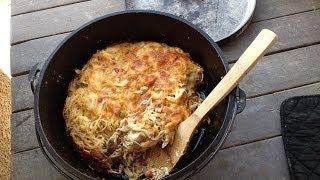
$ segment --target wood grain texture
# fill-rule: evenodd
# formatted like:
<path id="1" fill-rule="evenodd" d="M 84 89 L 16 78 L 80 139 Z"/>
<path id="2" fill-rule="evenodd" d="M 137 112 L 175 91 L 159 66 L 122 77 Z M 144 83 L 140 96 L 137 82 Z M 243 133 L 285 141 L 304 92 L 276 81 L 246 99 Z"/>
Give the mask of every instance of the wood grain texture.
<path id="1" fill-rule="evenodd" d="M 272 102 L 279 97 L 277 97 L 267 100 L 263 101 L 263 96 L 261 101 L 253 101 L 250 107 L 250 99 L 247 106 L 244 112 L 248 111 L 252 113 L 246 116 L 245 113 L 241 119 L 242 114 L 238 115 L 234 126 L 228 139 L 225 146 L 229 146 L 248 142 L 262 138 L 271 137 L 268 135 L 276 135 L 279 131 L 279 126 L 277 126 L 278 120 L 277 118 L 278 112 L 272 112 L 267 111 L 270 106 L 273 107 L 267 102 Z M 300 51 L 293 54 L 291 50 L 284 55 L 284 58 L 288 58 L 287 64 L 291 60 L 293 60 L 293 64 L 297 63 L 303 54 L 307 54 L 311 55 L 303 58 L 301 63 L 307 65 L 310 59 L 312 60 L 317 57 L 319 57 L 317 53 L 319 46 L 312 47 L 302 48 L 293 51 Z M 256 170 L 253 172 L 248 170 L 249 167 L 242 167 L 244 164 L 234 163 L 232 162 L 237 162 L 237 159 L 230 159 L 228 165 L 235 164 L 236 168 L 243 168 L 240 174 L 240 177 L 246 177 L 252 174 L 256 175 Z M 284 53 L 273 55 L 265 58 L 274 57 L 271 59 L 266 59 L 263 61 L 267 62 L 270 61 L 274 62 L 273 65 L 282 60 L 281 58 L 274 58 L 279 56 Z M 232 179 L 233 176 L 229 177 L 231 170 L 229 170 L 234 168 L 227 166 L 227 172 L 224 171 L 224 174 L 221 176 L 226 178 L 223 179 Z M 200 173 L 201 176 L 195 176 L 198 177 L 211 177 L 217 174 L 208 174 L 208 172 L 214 172 L 210 170 L 204 170 L 205 172 L 204 174 Z M 264 123 L 258 122 L 257 119 L 262 119 L 270 116 L 274 118 L 266 119 L 270 121 Z M 220 166 L 224 167 L 224 163 L 222 161 L 222 165 L 218 163 L 218 168 L 214 165 L 212 169 L 217 169 L 221 172 L 222 171 Z M 271 72 L 270 80 L 274 79 L 278 75 Z M 305 90 L 301 91 L 302 94 L 306 94 L 310 88 L 309 85 Z M 315 91 L 319 90 L 319 84 L 315 84 L 313 87 Z M 270 172 L 270 164 L 274 163 L 265 163 L 265 166 L 268 166 L 267 171 Z M 265 106 L 267 107 L 258 110 L 258 114 L 256 113 L 257 109 L 254 108 Z M 257 162 L 265 161 L 265 159 L 256 159 L 256 163 Z M 247 150 L 257 153 L 259 150 L 256 149 L 252 150 Z M 268 152 L 263 152 L 262 155 L 255 155 L 258 156 L 263 156 Z M 291 95 L 299 95 L 295 92 L 292 92 Z M 297 71 L 296 73 L 301 74 L 305 72 L 303 71 L 301 72 Z M 255 126 L 258 124 L 266 126 Z M 226 158 L 228 159 L 229 155 L 227 153 Z M 240 121 L 245 119 L 249 121 Z M 242 160 L 245 162 L 245 156 Z M 310 74 L 308 76 L 312 75 L 314 71 Z M 261 116 L 259 112 L 263 112 Z M 262 129 L 267 130 L 262 132 Z M 247 132 L 252 132 L 252 135 Z M 241 153 L 236 155 L 241 156 Z M 251 124 L 254 126 L 247 126 Z M 289 58 L 288 55 L 292 55 Z M 272 128 L 269 131 L 268 128 Z M 246 158 L 250 159 L 250 157 L 246 157 Z M 34 173 L 33 171 L 28 173 Z M 239 122 L 240 124 L 235 125 Z M 28 88 L 30 86 L 25 86 Z M 26 81 L 26 77 L 24 80 Z M 262 105 L 259 103 L 263 103 Z M 251 117 L 250 119 L 247 117 Z M 246 139 L 244 140 L 240 138 Z M 288 76 L 285 77 L 288 78 Z"/>
<path id="2" fill-rule="evenodd" d="M 192 180 L 205 179 L 209 179 L 230 180 L 237 179 L 241 180 L 244 179 L 248 179 L 271 180 L 275 179 L 280 180 L 289 180 L 288 169 L 282 142 L 282 137 L 277 137 L 270 139 L 266 140 L 245 145 L 223 150 L 220 150 L 217 154 L 205 168 L 201 170 L 201 172 L 193 177 Z"/>
<path id="3" fill-rule="evenodd" d="M 243 80 L 240 85 L 245 91 L 248 97 L 255 96 L 262 94 L 291 88 L 315 82 L 320 81 L 320 67 L 318 69 L 320 53 L 320 45 L 315 45 L 285 52 L 264 57 L 248 75 Z M 27 75 L 13 77 L 13 109 L 14 111 L 27 108 L 33 108 L 33 96 L 27 79 Z"/>
<path id="4" fill-rule="evenodd" d="M 34 116 L 33 109 L 16 113 L 13 113 L 11 120 L 12 128 L 12 149 L 13 153 L 19 152 L 34 148 L 39 147 L 36 136 L 35 131 Z"/>
<path id="5" fill-rule="evenodd" d="M 202 170 L 192 178 L 192 180 L 203 179 L 222 179 L 226 180 L 237 179 L 280 179 L 285 180 L 289 179 L 286 161 L 281 137 L 278 137 L 266 140 L 219 151 L 212 161 Z M 13 179 L 35 179 L 60 180 L 64 179 L 47 161 L 38 148 L 34 150 L 28 151 L 14 155 L 13 159 Z"/>
<path id="6" fill-rule="evenodd" d="M 33 150 L 32 150 L 16 154 L 13 155 L 13 164 L 12 179 L 15 180 L 65 180 L 67 179 L 58 172 L 54 168 L 47 160 L 42 153 L 40 149 L 35 149 Z"/>
<path id="7" fill-rule="evenodd" d="M 270 51 L 271 52 L 281 51 L 315 43 L 320 42 L 320 37 L 319 33 L 320 25 L 320 10 L 313 11 L 284 17 L 264 21 L 251 24 L 246 31 L 234 40 L 221 47 L 224 53 L 226 58 L 229 62 L 233 60 L 237 60 L 242 53 L 245 49 L 252 41 L 261 30 L 265 28 L 269 29 L 273 31 L 278 35 L 279 39 L 278 44 L 277 42 Z"/>
<path id="8" fill-rule="evenodd" d="M 310 82 L 320 77 L 316 62 L 319 62 L 320 45 L 316 45 L 314 46 L 302 48 L 265 57 L 265 58 L 256 69 L 245 78 L 244 82 L 241 86 L 246 91 L 248 95 L 254 95 L 254 93 L 265 89 L 273 90 L 285 87 L 289 88 L 290 87 L 285 85 L 295 86 L 301 83 Z M 320 83 L 310 85 L 265 96 L 255 98 L 247 100 L 247 105 L 243 113 L 239 114 L 236 118 L 235 122 L 229 137 L 224 145 L 224 147 L 232 146 L 274 136 L 280 134 L 279 115 L 278 109 L 281 101 L 288 97 L 296 95 L 311 94 L 320 92 Z M 33 107 L 33 100 L 28 82 L 27 81 L 27 75 L 13 78 L 13 84 L 24 84 L 20 86 L 14 85 L 14 89 L 13 91 L 15 108 L 19 108 Z M 280 66 L 278 62 L 282 62 L 284 63 Z M 34 147 L 29 145 L 26 149 Z M 30 142 L 27 144 L 35 144 L 34 142 Z M 30 139 L 30 141 L 34 141 L 34 139 Z"/>
<path id="9" fill-rule="evenodd" d="M 254 68 L 254 67 L 269 49 L 276 43 L 277 39 L 277 35 L 273 32 L 267 29 L 263 29 L 240 57 L 239 59 L 232 67 L 219 83 L 215 87 L 206 98 L 194 112 L 199 118 L 199 120 L 203 118 L 207 113 L 229 94 L 240 82 L 247 74 L 250 70 Z M 194 120 L 190 122 L 195 122 Z"/>
<path id="10" fill-rule="evenodd" d="M 306 95 L 318 94 L 320 91 L 320 83 L 316 83 L 314 84 L 305 86 L 284 91 L 264 96 L 248 99 L 244 111 L 236 116 L 233 126 L 229 135 L 226 141 L 223 146 L 223 148 L 234 146 L 271 137 L 273 137 L 281 134 L 280 119 L 280 106 L 283 101 L 288 98 L 293 96 Z"/>
<path id="11" fill-rule="evenodd" d="M 19 44 L 12 46 L 11 51 L 11 74 L 14 75 L 22 72 L 26 72 L 29 71 L 34 64 L 47 60 L 47 59 L 57 46 L 69 33 L 65 33 L 67 34 L 64 34 L 37 39 L 29 41 Z"/>
<path id="12" fill-rule="evenodd" d="M 31 90 L 30 85 L 27 78 L 29 76 L 27 75 L 22 75 L 24 76 L 20 76 L 12 78 L 12 93 L 13 97 L 12 102 L 12 110 L 15 111 L 34 107 L 33 106 L 33 94 Z"/>
<path id="13" fill-rule="evenodd" d="M 176 131 L 172 145 L 167 148 L 171 158 L 170 162 L 172 162 L 175 166 L 181 157 L 186 151 L 191 138 L 195 131 L 198 127 L 203 118 L 231 92 L 239 83 L 245 76 L 258 62 L 266 52 L 277 40 L 277 36 L 271 30 L 263 29 L 254 40 L 241 56 L 238 61 L 234 65 L 215 87 L 205 99 L 199 106 L 187 119 L 180 123 Z"/>
<path id="14" fill-rule="evenodd" d="M 286 99 L 293 96 L 316 94 L 320 92 L 320 83 L 314 83 L 316 84 L 309 85 L 280 92 L 247 100 L 247 104 L 245 109 L 242 113 L 237 115 L 230 133 L 222 148 L 225 148 L 263 139 L 270 137 L 276 136 L 281 134 L 280 129 L 280 121 L 279 110 L 281 102 Z M 34 129 L 34 121 L 33 110 L 23 111 L 24 112 L 13 113 L 12 120 L 12 126 L 13 138 L 12 147 L 14 152 L 27 150 L 33 148 L 38 147 Z M 20 136 L 24 131 L 24 137 Z"/>
<path id="15" fill-rule="evenodd" d="M 280 37 L 280 43 L 270 52 L 275 52 L 295 48 L 320 42 L 319 30 L 320 26 L 319 10 L 280 18 L 276 17 L 310 10 L 310 5 L 316 4 L 314 9 L 318 8 L 319 0 L 307 0 L 303 1 L 293 0 L 258 0 L 254 21 L 260 21 L 264 19 L 277 18 L 252 24 L 247 31 L 237 39 L 223 46 L 228 61 L 232 61 L 238 58 L 243 51 L 262 28 L 269 28 L 275 31 Z M 194 179 L 289 179 L 283 150 L 281 136 L 266 140 L 230 148 L 220 151 L 217 155 Z M 320 74 L 317 69 L 319 60 L 319 45 L 310 46 L 265 57 L 263 61 L 271 63 L 260 63 L 258 69 L 249 74 L 248 79 L 241 85 L 249 96 L 266 93 L 319 81 Z M 230 147 L 279 135 L 280 131 L 279 114 L 278 109 L 282 100 L 288 97 L 299 95 L 311 94 L 320 92 L 320 82 L 298 88 L 254 98 L 248 100 L 246 109 L 236 117 L 232 130 L 223 147 Z M 96 4 L 84 2 L 16 16 L 12 18 L 13 30 L 12 42 L 17 42 L 64 32 L 71 31 L 91 18 L 97 17 L 102 11 L 107 10 L 104 14 L 109 13 L 109 9 L 102 5 L 101 1 L 95 0 Z M 32 40 L 12 47 L 12 74 L 17 74 L 28 71 L 33 64 L 45 60 L 66 34 Z M 14 154 L 12 179 L 64 179 L 46 160 L 39 149 Z M 22 151 L 37 147 L 33 126 L 33 109 L 13 114 L 12 120 L 13 136 L 13 152 Z M 33 98 L 26 75 L 13 78 L 13 110 L 19 110 L 33 107 Z M 29 12 L 28 8 L 48 8 L 52 3 L 69 2 L 74 0 L 63 0 L 43 2 L 47 0 L 32 0 L 37 3 L 44 2 L 36 7 L 27 6 L 22 7 Z M 27 131 L 31 131 L 24 137 L 16 138 L 19 134 Z M 85 12 L 89 12 L 89 18 Z"/>
<path id="16" fill-rule="evenodd" d="M 277 33 L 279 37 L 279 41 L 271 51 L 272 52 L 294 47 L 299 47 L 307 44 L 311 44 L 316 42 L 320 42 L 320 37 L 319 33 L 320 25 L 320 13 L 318 12 L 312 12 L 296 15 L 297 21 L 295 23 L 295 17 L 290 16 L 262 22 L 252 24 L 248 30 L 237 39 L 226 44 L 222 48 L 225 54 L 226 60 L 231 61 L 237 59 L 244 50 L 252 41 L 261 29 L 267 27 Z M 66 34 L 42 38 L 12 46 L 11 54 L 12 74 L 16 74 L 27 71 L 36 63 L 42 61 L 46 60 L 57 44 L 63 40 Z M 282 25 L 286 23 L 286 26 Z"/>
<path id="17" fill-rule="evenodd" d="M 124 0 L 91 0 L 93 1 L 88 1 L 50 9 L 16 16 L 12 17 L 11 21 L 12 23 L 12 36 L 11 43 L 15 43 L 41 37 L 47 36 L 64 32 L 72 31 L 78 27 L 91 20 L 100 16 L 114 12 L 124 10 L 125 6 Z"/>
<path id="18" fill-rule="evenodd" d="M 256 66 L 243 80 L 240 84 L 240 86 L 246 93 L 248 98 L 249 97 L 258 95 L 291 88 L 302 85 L 320 81 L 320 70 L 319 65 L 320 49 L 320 45 L 315 45 L 307 47 L 293 50 L 289 51 L 264 57 Z"/>
<path id="19" fill-rule="evenodd" d="M 255 12 L 253 18 L 253 22 L 258 21 L 262 21 L 262 20 L 274 18 L 288 15 L 315 9 L 320 8 L 320 2 L 317 0 L 302 0 L 304 1 L 298 0 L 257 0 Z"/>
<path id="20" fill-rule="evenodd" d="M 11 11 L 12 15 L 13 15 L 30 12 L 53 7 L 60 6 L 73 3 L 84 1 L 85 0 L 12 0 L 11 4 L 12 8 Z"/>

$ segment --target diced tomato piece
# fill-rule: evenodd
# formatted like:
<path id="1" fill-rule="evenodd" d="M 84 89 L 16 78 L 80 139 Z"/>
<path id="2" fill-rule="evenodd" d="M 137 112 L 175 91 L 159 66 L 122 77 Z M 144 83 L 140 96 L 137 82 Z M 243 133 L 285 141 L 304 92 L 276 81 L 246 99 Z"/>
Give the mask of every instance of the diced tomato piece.
<path id="1" fill-rule="evenodd" d="M 148 76 L 146 80 L 147 84 L 150 88 L 151 85 L 152 87 L 155 82 L 157 78 L 157 77 L 153 75 L 149 75 L 151 76 Z"/>
<path id="2" fill-rule="evenodd" d="M 145 174 L 146 178 L 148 179 L 152 179 L 154 175 L 152 171 L 147 171 Z"/>
<path id="3" fill-rule="evenodd" d="M 114 71 L 118 74 L 121 72 L 121 69 L 116 67 L 115 69 L 114 67 Z"/>

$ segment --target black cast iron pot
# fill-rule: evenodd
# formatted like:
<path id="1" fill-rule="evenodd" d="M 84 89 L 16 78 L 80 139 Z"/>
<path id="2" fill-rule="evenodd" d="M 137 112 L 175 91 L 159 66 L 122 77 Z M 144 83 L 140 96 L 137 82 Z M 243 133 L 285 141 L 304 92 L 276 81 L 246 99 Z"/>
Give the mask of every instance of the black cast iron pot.
<path id="1" fill-rule="evenodd" d="M 125 178 L 125 176 L 116 177 L 93 170 L 84 162 L 75 150 L 67 137 L 62 112 L 63 107 L 67 94 L 67 89 L 69 82 L 73 79 L 75 74 L 74 70 L 81 68 L 86 62 L 97 50 L 102 49 L 111 44 L 120 42 L 151 41 L 162 42 L 172 46 L 179 47 L 190 54 L 193 60 L 202 66 L 204 70 L 204 83 L 196 90 L 201 94 L 208 94 L 226 73 L 229 67 L 227 63 L 224 59 L 221 51 L 217 44 L 205 33 L 193 25 L 178 17 L 168 14 L 152 11 L 129 11 L 111 14 L 101 17 L 90 22 L 81 27 L 66 38 L 56 49 L 45 63 L 41 69 L 40 64 L 36 65 L 30 72 L 29 78 L 34 95 L 34 101 L 35 123 L 38 140 L 42 147 L 43 153 L 47 158 L 62 174 L 72 179 L 100 179 Z M 184 179 L 193 175 L 207 164 L 213 157 L 219 149 L 226 138 L 236 114 L 242 111 L 245 105 L 245 94 L 240 89 L 236 88 L 214 110 L 209 116 L 211 120 L 209 124 L 205 122 L 198 130 L 191 142 L 187 154 L 181 159 L 176 168 L 164 179 Z"/>

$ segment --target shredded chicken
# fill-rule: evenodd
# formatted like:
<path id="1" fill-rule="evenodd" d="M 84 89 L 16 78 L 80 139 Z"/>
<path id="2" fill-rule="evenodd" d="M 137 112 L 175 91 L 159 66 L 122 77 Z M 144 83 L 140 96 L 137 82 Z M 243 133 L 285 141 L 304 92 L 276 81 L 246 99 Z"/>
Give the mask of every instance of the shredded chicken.
<path id="1" fill-rule="evenodd" d="M 149 149 L 157 145 L 164 148 L 172 143 L 176 127 L 194 111 L 201 100 L 195 92 L 195 87 L 202 79 L 202 68 L 191 61 L 191 57 L 180 49 L 155 42 L 140 42 L 138 43 L 124 43 L 111 46 L 94 54 L 82 70 L 76 70 L 76 77 L 70 84 L 64 108 L 64 115 L 67 131 L 80 153 L 88 155 L 94 159 L 98 160 L 109 173 L 126 173 L 130 179 L 135 179 L 143 174 L 148 178 L 152 174 L 156 180 L 170 173 L 165 169 L 144 169 L 145 154 Z"/>

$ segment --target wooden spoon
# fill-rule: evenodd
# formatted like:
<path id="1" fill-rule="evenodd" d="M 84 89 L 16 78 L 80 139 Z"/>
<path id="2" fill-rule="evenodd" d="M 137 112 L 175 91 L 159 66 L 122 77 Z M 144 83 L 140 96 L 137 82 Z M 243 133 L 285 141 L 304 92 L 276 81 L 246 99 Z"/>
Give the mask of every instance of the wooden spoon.
<path id="1" fill-rule="evenodd" d="M 189 143 L 194 133 L 197 128 L 201 123 L 205 116 L 217 105 L 236 87 L 243 78 L 263 56 L 267 51 L 277 40 L 277 35 L 273 32 L 264 28 L 241 56 L 237 62 L 233 66 L 230 70 L 223 78 L 219 83 L 199 106 L 186 120 L 179 124 L 175 136 L 174 141 L 172 145 L 168 146 L 164 149 L 156 148 L 151 149 L 149 156 L 147 164 L 147 168 L 152 167 L 157 169 L 162 167 L 166 167 L 170 172 L 176 164 L 186 151 Z"/>

